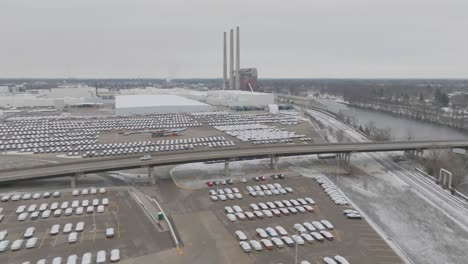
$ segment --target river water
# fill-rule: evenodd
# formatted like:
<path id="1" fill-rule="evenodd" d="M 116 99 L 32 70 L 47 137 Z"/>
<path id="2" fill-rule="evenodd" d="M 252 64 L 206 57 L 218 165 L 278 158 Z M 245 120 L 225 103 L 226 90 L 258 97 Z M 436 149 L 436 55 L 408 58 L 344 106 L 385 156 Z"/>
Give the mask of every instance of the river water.
<path id="1" fill-rule="evenodd" d="M 347 115 L 356 116 L 359 120 L 359 124 L 364 126 L 371 121 L 374 121 L 377 128 L 384 128 L 391 127 L 392 140 L 408 140 L 409 136 L 413 140 L 435 140 L 468 139 L 468 131 L 462 131 L 449 127 L 432 123 L 415 120 L 397 116 L 378 111 L 374 111 L 350 106 L 333 101 L 325 100 L 319 100 L 319 102 L 325 105 L 328 109 L 330 111 L 337 113 L 341 110 Z"/>

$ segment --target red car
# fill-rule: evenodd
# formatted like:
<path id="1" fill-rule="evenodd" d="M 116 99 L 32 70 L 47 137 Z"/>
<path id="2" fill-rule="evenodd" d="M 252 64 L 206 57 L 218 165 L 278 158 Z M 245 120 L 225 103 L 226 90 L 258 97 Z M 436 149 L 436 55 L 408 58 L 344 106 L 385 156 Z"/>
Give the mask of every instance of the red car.
<path id="1" fill-rule="evenodd" d="M 206 183 L 208 187 L 209 186 L 210 187 L 214 185 L 215 184 L 211 181 L 207 181 Z"/>
<path id="2" fill-rule="evenodd" d="M 258 178 L 262 181 L 265 181 L 267 179 L 263 176 L 261 176 Z"/>

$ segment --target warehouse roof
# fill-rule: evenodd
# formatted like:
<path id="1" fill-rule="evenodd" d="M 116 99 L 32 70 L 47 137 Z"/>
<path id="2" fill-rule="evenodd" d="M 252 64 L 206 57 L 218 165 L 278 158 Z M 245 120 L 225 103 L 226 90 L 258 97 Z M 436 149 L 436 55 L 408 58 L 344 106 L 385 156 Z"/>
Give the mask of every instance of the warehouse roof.
<path id="1" fill-rule="evenodd" d="M 115 98 L 115 107 L 118 108 L 144 107 L 161 106 L 207 106 L 207 104 L 175 95 L 146 94 L 139 94 L 137 95 L 117 95 Z"/>

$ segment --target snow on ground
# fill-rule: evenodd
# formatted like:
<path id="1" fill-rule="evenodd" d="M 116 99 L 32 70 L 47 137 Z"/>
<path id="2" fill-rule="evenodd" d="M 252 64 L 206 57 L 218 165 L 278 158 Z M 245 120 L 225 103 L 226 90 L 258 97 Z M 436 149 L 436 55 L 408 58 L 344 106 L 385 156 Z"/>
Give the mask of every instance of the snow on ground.
<path id="1" fill-rule="evenodd" d="M 444 196 L 437 195 L 436 189 L 431 193 L 430 185 L 422 187 L 418 181 L 414 180 L 409 181 L 410 176 L 405 176 L 404 172 L 396 173 L 390 171 L 378 163 L 374 158 L 384 159 L 388 160 L 388 154 L 353 154 L 351 158 L 351 164 L 359 169 L 353 170 L 353 174 L 347 177 L 339 177 L 338 186 L 346 195 L 355 204 L 368 216 L 370 221 L 385 233 L 389 239 L 393 241 L 416 263 L 451 263 L 458 264 L 467 263 L 468 234 L 467 230 L 468 224 L 467 214 L 451 210 L 450 205 L 443 200 Z M 345 130 L 346 136 L 356 141 L 369 141 L 352 129 L 346 129 L 345 125 L 322 114 L 311 111 L 314 116 L 324 123 L 336 128 Z M 457 219 L 464 219 L 464 221 L 457 221 Z"/>

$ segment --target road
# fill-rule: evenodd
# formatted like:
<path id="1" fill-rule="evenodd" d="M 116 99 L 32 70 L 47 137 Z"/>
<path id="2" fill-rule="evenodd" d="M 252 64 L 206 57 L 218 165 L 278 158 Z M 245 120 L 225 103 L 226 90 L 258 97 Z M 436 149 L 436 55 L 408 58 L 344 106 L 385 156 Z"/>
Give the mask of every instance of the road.
<path id="1" fill-rule="evenodd" d="M 468 141 L 464 140 L 450 140 L 446 141 L 421 141 L 385 142 L 373 143 L 369 142 L 322 144 L 292 145 L 277 147 L 271 147 L 267 146 L 243 148 L 219 149 L 213 149 L 201 151 L 188 151 L 172 153 L 163 152 L 153 153 L 153 159 L 145 161 L 140 160 L 141 155 L 128 155 L 130 156 L 96 159 L 84 159 L 77 161 L 57 164 L 39 165 L 37 166 L 0 170 L 0 183 L 14 182 L 28 180 L 69 176 L 77 174 L 83 174 L 103 172 L 155 166 L 159 166 L 216 160 L 225 160 L 241 158 L 262 158 L 274 155 L 279 156 L 294 156 L 316 154 L 339 153 L 376 152 L 414 150 L 456 148 L 468 148 Z"/>

